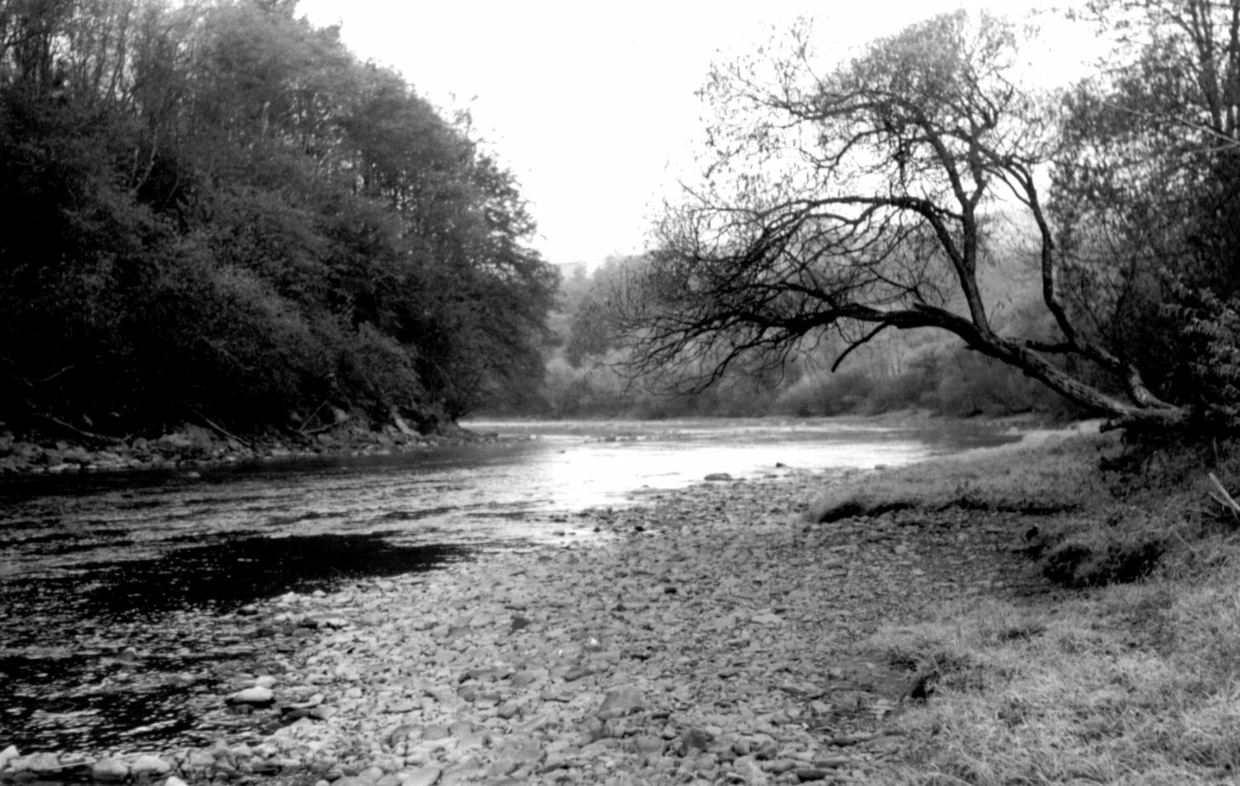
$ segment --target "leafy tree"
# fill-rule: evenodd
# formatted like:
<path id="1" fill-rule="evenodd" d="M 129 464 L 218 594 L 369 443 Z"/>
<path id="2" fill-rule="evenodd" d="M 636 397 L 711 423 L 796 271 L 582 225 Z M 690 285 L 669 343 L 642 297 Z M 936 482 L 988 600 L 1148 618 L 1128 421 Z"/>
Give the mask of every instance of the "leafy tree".
<path id="1" fill-rule="evenodd" d="M 872 44 L 859 56 L 821 75 L 816 69 L 807 25 L 797 27 L 784 47 L 714 70 L 703 92 L 718 118 L 710 129 L 705 182 L 688 190 L 684 203 L 668 207 L 658 230 L 661 244 L 647 273 L 630 279 L 615 306 L 636 339 L 634 371 L 650 374 L 671 372 L 672 383 L 696 389 L 718 378 L 738 359 L 755 356 L 777 366 L 829 335 L 839 336 L 847 354 L 887 329 L 937 328 L 955 334 L 972 349 L 1016 368 L 1078 404 L 1110 416 L 1115 424 L 1169 426 L 1186 422 L 1190 409 L 1163 398 L 1146 382 L 1142 367 L 1085 328 L 1064 298 L 1064 261 L 1039 184 L 1039 172 L 1053 160 L 1059 135 L 1049 100 L 1020 85 L 1015 67 L 1022 31 L 1004 20 L 958 13 L 940 16 Z M 1014 332 L 995 319 L 996 294 L 985 289 L 980 273 L 989 262 L 995 234 L 1027 232 L 1036 262 L 1033 285 L 1053 329 L 1047 341 Z"/>
<path id="2" fill-rule="evenodd" d="M 1064 142 L 1055 166 L 1052 211 L 1061 230 L 1058 238 L 1066 269 L 1065 281 L 1074 310 L 1114 352 L 1143 367 L 1166 393 L 1204 409 L 1218 408 L 1222 390 L 1210 374 L 1202 374 L 1198 357 L 1208 350 L 1199 331 L 1183 331 L 1185 324 L 1207 325 L 1215 314 L 1226 321 L 1224 302 L 1240 293 L 1240 119 L 1236 100 L 1240 89 L 1240 1 L 1174 0 L 1102 0 L 1091 4 L 1085 16 L 1116 41 L 1103 69 L 1065 96 Z"/>

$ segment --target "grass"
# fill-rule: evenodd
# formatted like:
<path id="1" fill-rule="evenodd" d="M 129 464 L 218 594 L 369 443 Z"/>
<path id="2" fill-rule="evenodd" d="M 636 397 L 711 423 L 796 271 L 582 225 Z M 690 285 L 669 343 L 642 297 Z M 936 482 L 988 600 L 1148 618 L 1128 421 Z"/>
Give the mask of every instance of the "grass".
<path id="1" fill-rule="evenodd" d="M 856 479 L 852 487 L 836 490 L 813 506 L 813 517 L 822 520 L 896 507 L 1002 510 L 1028 524 L 1029 556 L 1040 561 L 1047 579 L 1073 589 L 1053 600 L 980 597 L 938 610 L 915 625 L 885 627 L 864 645 L 933 678 L 927 700 L 907 705 L 895 722 L 909 740 L 901 758 L 875 774 L 872 783 L 909 785 L 1128 784 L 1135 785 L 1240 782 L 1240 527 L 1209 499 L 1206 472 L 1213 469 L 1232 492 L 1240 485 L 1240 461 L 1212 454 L 1212 468 L 1190 450 L 1172 451 L 1151 461 L 1130 461 L 1122 473 L 1102 470 L 1126 452 L 1115 436 L 1082 435 L 995 451 L 979 457 L 892 470 Z"/>

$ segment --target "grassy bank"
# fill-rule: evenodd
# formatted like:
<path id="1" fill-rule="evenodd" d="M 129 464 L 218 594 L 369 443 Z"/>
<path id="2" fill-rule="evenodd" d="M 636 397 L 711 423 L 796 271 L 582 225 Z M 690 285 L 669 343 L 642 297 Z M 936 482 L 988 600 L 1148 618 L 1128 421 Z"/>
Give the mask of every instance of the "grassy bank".
<path id="1" fill-rule="evenodd" d="M 875 782 L 898 784 L 1035 784 L 1058 783 L 1170 784 L 1235 782 L 1240 768 L 1240 520 L 1210 497 L 1209 470 L 1230 490 L 1240 485 L 1239 463 L 1214 449 L 1208 457 L 1182 450 L 1133 453 L 1113 435 L 1079 434 L 1066 440 L 1034 439 L 1021 445 L 859 477 L 818 500 L 811 513 L 821 526 L 862 516 L 916 516 L 921 512 L 988 511 L 1024 535 L 1011 545 L 1037 561 L 1053 590 L 1036 595 L 1005 597 L 983 594 L 950 604 L 911 624 L 885 625 L 865 646 L 915 670 L 923 687 L 893 722 L 909 741 L 900 760 L 877 775 Z"/>

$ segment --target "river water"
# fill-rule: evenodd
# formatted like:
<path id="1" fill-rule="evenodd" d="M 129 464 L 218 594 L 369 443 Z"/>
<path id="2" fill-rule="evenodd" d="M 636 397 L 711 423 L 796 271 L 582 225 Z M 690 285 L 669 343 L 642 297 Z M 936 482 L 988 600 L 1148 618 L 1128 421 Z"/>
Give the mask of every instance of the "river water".
<path id="1" fill-rule="evenodd" d="M 24 753 L 40 750 L 112 750 L 207 742 L 220 730 L 199 728 L 186 696 L 215 696 L 230 662 L 261 657 L 262 643 L 247 642 L 234 612 L 253 601 L 292 591 L 312 591 L 363 576 L 387 576 L 425 570 L 478 552 L 600 537 L 579 513 L 584 509 L 639 504 L 644 494 L 702 482 L 707 474 L 724 473 L 736 479 L 810 472 L 829 476 L 847 470 L 897 465 L 1014 439 L 977 427 L 894 428 L 838 419 L 792 420 L 765 419 L 639 422 L 467 423 L 467 429 L 504 436 L 500 442 L 395 456 L 321 458 L 199 470 L 195 473 L 96 475 L 24 478 L 0 483 L 0 749 L 13 742 Z"/>

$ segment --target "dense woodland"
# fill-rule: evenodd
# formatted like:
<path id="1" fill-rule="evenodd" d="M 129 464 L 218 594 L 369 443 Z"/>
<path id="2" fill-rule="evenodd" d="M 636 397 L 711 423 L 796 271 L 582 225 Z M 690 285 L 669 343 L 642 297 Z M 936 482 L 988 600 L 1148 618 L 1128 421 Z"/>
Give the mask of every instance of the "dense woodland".
<path id="1" fill-rule="evenodd" d="M 700 97 L 711 117 L 699 180 L 665 206 L 648 253 L 592 267 L 548 264 L 529 246 L 535 228 L 513 177 L 471 135 L 468 116 L 446 118 L 398 74 L 346 51 L 335 28 L 317 29 L 298 16 L 294 0 L 0 0 L 0 417 L 10 430 L 74 436 L 137 434 L 189 422 L 245 434 L 274 428 L 307 433 L 345 417 L 378 425 L 398 414 L 426 429 L 473 412 L 543 416 L 837 414 L 920 407 L 956 414 L 1038 411 L 1105 414 L 1124 427 L 1230 429 L 1240 413 L 1240 0 L 1097 0 L 1075 15 L 1111 44 L 1093 77 L 1050 91 L 1019 68 L 1032 31 L 1002 18 L 956 12 L 916 24 L 850 54 L 814 53 L 809 22 L 707 75 Z"/>
<path id="2" fill-rule="evenodd" d="M 317 29 L 298 16 L 292 0 L 225 0 L 185 3 L 157 0 L 0 0 L 0 418 L 13 430 L 65 436 L 134 434 L 188 422 L 248 433 L 273 428 L 308 430 L 348 414 L 382 424 L 395 412 L 426 429 L 470 411 L 502 389 L 506 395 L 538 385 L 545 316 L 555 290 L 557 273 L 526 245 L 534 227 L 512 177 L 471 138 L 467 117 L 445 118 L 396 72 L 360 60 L 341 45 L 336 28 Z"/>

